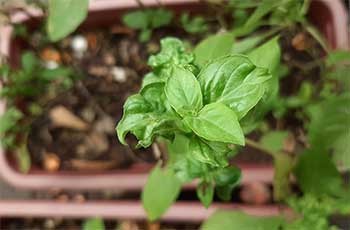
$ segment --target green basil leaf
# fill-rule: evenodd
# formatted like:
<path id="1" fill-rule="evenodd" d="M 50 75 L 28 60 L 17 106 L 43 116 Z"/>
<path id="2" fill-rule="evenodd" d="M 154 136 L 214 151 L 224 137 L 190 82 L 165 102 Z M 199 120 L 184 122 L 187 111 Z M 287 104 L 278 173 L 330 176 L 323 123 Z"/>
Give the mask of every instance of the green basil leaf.
<path id="1" fill-rule="evenodd" d="M 265 43 L 253 50 L 249 53 L 247 55 L 252 62 L 257 66 L 261 67 L 268 68 L 271 73 L 275 71 L 278 66 L 280 62 L 281 50 L 278 41 L 279 37 L 278 36 L 271 39 Z"/>
<path id="2" fill-rule="evenodd" d="M 221 210 L 216 212 L 203 223 L 201 227 L 202 230 L 216 230 L 221 229 L 240 230 L 244 229 L 245 230 L 277 230 L 281 229 L 281 227 L 286 221 L 281 217 L 261 217 L 251 216 L 239 211 L 227 211 Z"/>
<path id="3" fill-rule="evenodd" d="M 7 132 L 8 131 L 12 129 L 23 116 L 22 112 L 21 112 L 17 109 L 14 107 L 9 107 L 4 113 L 0 115 L 0 134 L 1 136 Z"/>
<path id="4" fill-rule="evenodd" d="M 38 60 L 32 52 L 26 51 L 21 57 L 21 62 L 23 70 L 29 75 L 33 73 L 30 73 L 36 68 L 38 64 Z"/>
<path id="5" fill-rule="evenodd" d="M 198 116 L 191 116 L 185 117 L 184 122 L 199 136 L 207 140 L 212 141 L 216 141 L 241 145 L 244 145 L 244 136 L 238 121 L 236 114 L 229 108 L 223 104 L 219 103 L 214 103 L 206 105 L 199 113 Z"/>
<path id="6" fill-rule="evenodd" d="M 51 41 L 57 41 L 63 38 L 74 31 L 80 24 L 84 20 L 87 15 L 89 0 L 78 0 L 80 1 L 74 0 L 49 0 L 48 13 L 49 13 L 47 25 L 47 29 L 48 35 Z"/>
<path id="7" fill-rule="evenodd" d="M 176 112 L 182 116 L 189 115 L 193 115 L 197 113 L 201 109 L 203 105 L 202 100 L 202 95 L 201 91 L 200 86 L 195 76 L 189 71 L 183 68 L 179 67 L 174 67 L 173 69 L 172 76 L 167 80 L 165 88 L 165 93 L 170 104 L 174 108 Z"/>
<path id="8" fill-rule="evenodd" d="M 152 28 L 157 28 L 168 25 L 170 24 L 173 17 L 173 12 L 162 8 L 157 8 L 159 9 L 149 10 L 149 14 L 151 17 L 151 24 Z"/>
<path id="9" fill-rule="evenodd" d="M 234 37 L 232 33 L 226 33 L 222 34 L 219 34 L 210 36 L 202 41 L 196 46 L 194 50 L 195 58 L 195 63 L 200 66 L 202 66 L 207 62 L 213 59 L 229 54 L 232 48 Z"/>
<path id="10" fill-rule="evenodd" d="M 326 152 L 318 152 L 318 150 L 310 150 L 304 152 L 300 157 L 295 168 L 295 174 L 299 185 L 303 192 L 307 193 L 311 193 L 317 195 L 338 195 L 342 194 L 343 188 L 343 183 L 342 178 L 338 170 L 337 170 L 330 157 Z"/>
<path id="11" fill-rule="evenodd" d="M 169 160 L 169 167 L 172 167 L 175 172 L 176 176 L 183 182 L 188 182 L 192 180 L 205 174 L 208 170 L 208 166 L 202 162 L 197 160 L 193 155 L 189 145 L 194 140 L 184 135 L 176 132 L 173 142 L 168 144 Z"/>
<path id="12" fill-rule="evenodd" d="M 205 19 L 201 16 L 196 16 L 191 19 L 188 13 L 183 13 L 180 18 L 180 21 L 182 26 L 186 32 L 191 33 L 193 34 L 206 32 L 208 30 L 208 26 L 206 23 Z"/>
<path id="13" fill-rule="evenodd" d="M 126 144 L 125 139 L 126 134 L 129 132 L 136 136 L 139 141 L 137 147 L 147 147 L 151 145 L 155 137 L 160 136 L 167 138 L 173 138 L 174 132 L 176 130 L 183 130 L 183 126 L 178 116 L 172 110 L 169 104 L 165 101 L 164 88 L 164 83 L 154 83 L 148 85 L 142 89 L 140 93 L 132 96 L 128 98 L 124 105 L 124 114 L 117 126 L 117 132 L 119 140 L 122 144 Z"/>
<path id="14" fill-rule="evenodd" d="M 142 203 L 145 210 L 149 219 L 149 220 L 153 221 L 159 218 L 163 214 L 164 214 L 169 207 L 175 202 L 179 194 L 181 187 L 181 183 L 172 170 L 168 169 L 161 169 L 158 164 L 151 172 L 142 193 Z"/>
<path id="15" fill-rule="evenodd" d="M 230 107 L 237 115 L 240 120 L 245 114 L 257 104 L 264 94 L 266 88 L 264 83 L 268 81 L 271 77 L 266 68 L 255 67 L 254 65 L 248 58 L 242 55 L 230 55 L 219 58 L 211 62 L 205 67 L 201 71 L 198 76 L 198 80 L 200 83 L 203 94 L 203 98 L 204 104 L 206 104 L 218 101 L 223 103 Z"/>
<path id="16" fill-rule="evenodd" d="M 138 11 L 131 12 L 124 15 L 123 14 L 122 20 L 125 25 L 131 28 L 136 29 L 146 29 L 149 25 L 148 15 L 147 15 L 146 11 L 142 10 L 138 10 Z"/>
<path id="17" fill-rule="evenodd" d="M 272 74 L 271 79 L 265 83 L 262 87 L 264 87 L 266 94 L 262 97 L 260 102 L 256 105 L 254 109 L 250 110 L 248 114 L 242 119 L 241 123 L 245 133 L 248 133 L 255 129 L 259 124 L 259 123 L 264 117 L 267 112 L 268 112 L 277 104 L 279 91 L 279 79 L 277 73 L 280 61 L 281 50 L 278 41 L 278 37 L 275 37 L 255 49 L 248 54 L 248 56 L 252 61 L 255 65 L 263 67 L 269 69 L 270 74 Z"/>
<path id="18" fill-rule="evenodd" d="M 226 144 L 221 143 L 217 142 L 212 142 L 203 140 L 197 137 L 192 137 L 190 140 L 188 152 L 190 153 L 191 157 L 200 162 L 208 164 L 212 166 L 219 167 L 217 166 L 224 167 L 228 165 L 227 156 L 230 151 Z"/>
<path id="19" fill-rule="evenodd" d="M 350 62 L 350 51 L 344 50 L 337 50 L 329 53 L 326 59 L 326 63 L 328 67 L 344 62 Z"/>
<path id="20" fill-rule="evenodd" d="M 138 37 L 140 42 L 145 42 L 149 41 L 152 35 L 152 30 L 148 29 L 144 29 L 139 33 L 139 37 Z"/>
<path id="21" fill-rule="evenodd" d="M 83 226 L 83 230 L 105 230 L 105 228 L 104 221 L 100 218 L 92 218 L 94 219 L 89 219 L 84 222 Z"/>
<path id="22" fill-rule="evenodd" d="M 199 199 L 206 209 L 207 208 L 208 208 L 212 202 L 213 201 L 214 193 L 214 187 L 213 183 L 202 181 L 197 187 L 197 195 Z"/>
<path id="23" fill-rule="evenodd" d="M 214 177 L 216 185 L 216 191 L 218 196 L 221 200 L 228 201 L 231 199 L 231 195 L 234 188 L 239 184 L 241 177 L 241 170 L 233 166 L 230 166 L 225 168 L 217 170 L 214 175 Z"/>
<path id="24" fill-rule="evenodd" d="M 350 170 L 350 144 L 349 140 L 350 136 L 350 95 L 344 94 L 337 97 L 329 99 L 320 103 L 310 106 L 307 111 L 308 111 L 310 119 L 310 123 L 308 127 L 308 136 L 311 147 L 320 149 L 333 150 L 333 156 L 337 165 L 344 169 Z"/>

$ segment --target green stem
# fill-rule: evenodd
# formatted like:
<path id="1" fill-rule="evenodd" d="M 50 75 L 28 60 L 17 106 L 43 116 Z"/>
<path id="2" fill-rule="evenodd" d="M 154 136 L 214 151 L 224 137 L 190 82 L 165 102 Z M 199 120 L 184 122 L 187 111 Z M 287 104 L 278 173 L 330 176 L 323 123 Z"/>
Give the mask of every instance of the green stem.
<path id="1" fill-rule="evenodd" d="M 272 156 L 273 157 L 277 157 L 277 154 L 279 153 L 270 150 L 264 147 L 259 143 L 255 141 L 248 138 L 245 138 L 245 143 L 249 146 L 261 151 Z"/>

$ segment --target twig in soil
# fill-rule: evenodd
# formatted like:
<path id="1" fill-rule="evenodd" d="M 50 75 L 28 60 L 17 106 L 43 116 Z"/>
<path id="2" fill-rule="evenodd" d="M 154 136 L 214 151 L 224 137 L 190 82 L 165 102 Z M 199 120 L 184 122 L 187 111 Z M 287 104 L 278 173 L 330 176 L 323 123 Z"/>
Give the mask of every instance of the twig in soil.
<path id="1" fill-rule="evenodd" d="M 136 0 L 136 1 L 140 8 L 144 9 L 145 7 L 145 6 L 142 1 L 143 0 Z"/>

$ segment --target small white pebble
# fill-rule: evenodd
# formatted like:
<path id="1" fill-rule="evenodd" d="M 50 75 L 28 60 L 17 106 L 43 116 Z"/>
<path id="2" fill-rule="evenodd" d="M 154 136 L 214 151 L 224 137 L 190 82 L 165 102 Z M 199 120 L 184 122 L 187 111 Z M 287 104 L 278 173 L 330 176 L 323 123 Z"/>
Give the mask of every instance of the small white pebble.
<path id="1" fill-rule="evenodd" d="M 73 37 L 71 41 L 71 47 L 74 52 L 74 54 L 76 57 L 80 58 L 82 57 L 84 52 L 86 52 L 88 48 L 88 44 L 86 38 L 84 36 L 78 35 L 74 37 Z"/>
<path id="2" fill-rule="evenodd" d="M 56 62 L 51 60 L 47 61 L 44 63 L 44 64 L 47 69 L 55 69 L 60 65 Z"/>
<path id="3" fill-rule="evenodd" d="M 114 80 L 118 82 L 122 82 L 120 83 L 126 82 L 127 78 L 127 74 L 125 69 L 120 67 L 114 66 L 113 68 L 112 66 L 111 73 L 112 75 Z"/>

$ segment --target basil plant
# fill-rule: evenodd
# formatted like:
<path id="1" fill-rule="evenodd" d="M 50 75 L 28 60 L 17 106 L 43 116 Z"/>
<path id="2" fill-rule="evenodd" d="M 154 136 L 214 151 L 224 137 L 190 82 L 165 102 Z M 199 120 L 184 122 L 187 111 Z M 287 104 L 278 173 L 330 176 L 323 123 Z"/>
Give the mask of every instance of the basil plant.
<path id="1" fill-rule="evenodd" d="M 166 38 L 161 41 L 161 51 L 156 55 L 150 57 L 148 63 L 153 70 L 145 76 L 139 93 L 131 96 L 125 101 L 123 116 L 116 128 L 120 143 L 127 145 L 125 138 L 129 132 L 138 139 L 137 147 L 149 148 L 156 140 L 168 143 L 168 154 L 166 165 L 162 170 L 158 164 L 151 173 L 142 195 L 143 203 L 148 215 L 151 220 L 158 219 L 176 199 L 179 193 L 181 184 L 198 179 L 197 194 L 204 206 L 208 207 L 212 201 L 215 189 L 218 197 L 224 200 L 231 200 L 231 192 L 238 183 L 241 177 L 240 169 L 229 164 L 229 159 L 234 156 L 237 151 L 237 147 L 245 145 L 245 137 L 240 121 L 268 94 L 271 76 L 267 68 L 258 67 L 246 56 L 237 54 L 224 56 L 209 61 L 204 65 L 200 67 L 195 64 L 195 57 L 193 53 L 186 52 L 184 45 L 181 41 L 175 38 Z"/>

